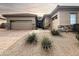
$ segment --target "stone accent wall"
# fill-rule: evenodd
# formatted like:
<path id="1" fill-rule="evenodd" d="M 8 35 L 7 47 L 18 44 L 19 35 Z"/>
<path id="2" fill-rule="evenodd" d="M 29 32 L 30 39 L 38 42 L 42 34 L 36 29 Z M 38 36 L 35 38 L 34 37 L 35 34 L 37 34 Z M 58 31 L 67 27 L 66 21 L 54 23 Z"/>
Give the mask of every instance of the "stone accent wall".
<path id="1" fill-rule="evenodd" d="M 62 31 L 70 32 L 74 30 L 72 30 L 73 28 L 73 26 L 71 25 L 61 25 L 57 28 L 60 28 L 57 30 Z"/>

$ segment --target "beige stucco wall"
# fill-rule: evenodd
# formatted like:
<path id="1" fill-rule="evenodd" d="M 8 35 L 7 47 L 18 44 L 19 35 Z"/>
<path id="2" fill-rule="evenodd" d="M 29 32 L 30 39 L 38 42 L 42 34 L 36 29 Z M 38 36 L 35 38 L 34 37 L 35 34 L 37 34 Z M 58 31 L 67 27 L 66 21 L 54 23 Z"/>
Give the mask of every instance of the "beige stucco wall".
<path id="1" fill-rule="evenodd" d="M 35 30 L 36 26 L 36 21 L 35 17 L 7 17 L 7 28 L 6 26 L 7 30 L 10 26 L 10 20 L 32 20 L 32 24 Z"/>
<path id="2" fill-rule="evenodd" d="M 59 11 L 60 24 L 61 25 L 70 25 L 70 12 L 68 11 Z"/>
<path id="3" fill-rule="evenodd" d="M 50 22 L 49 23 L 50 19 L 49 17 L 45 17 L 44 22 L 44 28 L 47 28 L 48 27 Z"/>
<path id="4" fill-rule="evenodd" d="M 51 17 L 52 18 L 57 15 L 57 19 L 52 20 L 51 26 L 52 24 L 51 28 L 52 27 L 51 29 L 53 30 L 53 29 L 57 30 L 60 23 L 59 16 L 59 12 L 58 12 Z"/>

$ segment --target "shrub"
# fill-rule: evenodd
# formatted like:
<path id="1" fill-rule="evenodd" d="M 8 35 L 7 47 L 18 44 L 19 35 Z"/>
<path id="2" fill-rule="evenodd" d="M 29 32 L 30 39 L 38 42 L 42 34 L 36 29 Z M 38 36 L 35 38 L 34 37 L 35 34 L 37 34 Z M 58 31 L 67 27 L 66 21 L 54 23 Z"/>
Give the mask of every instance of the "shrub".
<path id="1" fill-rule="evenodd" d="M 79 33 L 76 34 L 76 38 L 79 42 Z"/>
<path id="2" fill-rule="evenodd" d="M 53 35 L 60 35 L 58 31 L 56 30 L 52 30 L 51 33 Z"/>
<path id="3" fill-rule="evenodd" d="M 28 36 L 27 41 L 27 43 L 33 44 L 31 43 L 37 43 L 37 38 L 35 33 L 32 33 L 32 34 Z"/>
<path id="4" fill-rule="evenodd" d="M 52 45 L 50 40 L 49 39 L 45 37 L 45 39 L 44 37 L 41 43 L 42 47 L 44 50 L 48 50 L 51 49 Z"/>

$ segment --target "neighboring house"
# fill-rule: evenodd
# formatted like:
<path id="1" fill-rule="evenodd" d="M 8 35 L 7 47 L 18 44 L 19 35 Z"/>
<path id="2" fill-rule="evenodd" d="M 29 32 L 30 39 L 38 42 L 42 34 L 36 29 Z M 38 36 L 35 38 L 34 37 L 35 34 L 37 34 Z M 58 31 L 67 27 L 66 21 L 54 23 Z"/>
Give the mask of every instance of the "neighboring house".
<path id="1" fill-rule="evenodd" d="M 47 15 L 44 15 L 42 21 L 43 19 L 43 25 L 44 29 L 49 29 L 50 27 L 50 22 L 51 18 L 49 14 L 45 14 Z"/>
<path id="2" fill-rule="evenodd" d="M 33 14 L 25 13 L 21 14 L 23 13 L 19 14 L 3 14 L 3 16 L 7 18 L 7 24 L 6 28 L 10 30 L 10 29 L 17 30 L 27 30 L 36 29 L 36 23 L 37 15 Z"/>
<path id="3" fill-rule="evenodd" d="M 73 31 L 71 30 L 73 25 L 75 24 L 79 24 L 79 6 L 60 6 L 58 5 L 50 15 L 51 21 L 50 20 L 51 24 L 51 29 L 59 30 L 68 31 Z"/>

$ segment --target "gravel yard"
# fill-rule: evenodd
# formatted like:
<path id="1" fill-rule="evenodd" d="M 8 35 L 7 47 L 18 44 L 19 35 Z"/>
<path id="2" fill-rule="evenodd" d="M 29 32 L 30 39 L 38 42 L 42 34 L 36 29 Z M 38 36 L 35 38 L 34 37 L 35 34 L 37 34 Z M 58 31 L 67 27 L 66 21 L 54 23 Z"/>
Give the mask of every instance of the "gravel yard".
<path id="1" fill-rule="evenodd" d="M 63 36 L 53 36 L 51 35 L 49 30 L 34 30 L 36 31 L 32 31 L 25 35 L 22 39 L 18 40 L 18 41 L 3 52 L 2 55 L 6 55 L 21 56 L 44 56 L 45 54 L 45 56 L 49 55 L 50 57 L 50 55 L 55 56 L 70 56 L 74 55 L 75 56 L 79 55 L 79 47 L 78 42 L 75 37 L 75 34 L 70 32 L 66 33 L 67 32 L 62 32 L 61 35 Z M 52 44 L 52 48 L 49 52 L 45 52 L 41 47 L 41 40 L 44 38 L 42 37 L 47 37 L 51 40 Z M 37 35 L 38 41 L 36 45 L 31 45 L 26 43 L 25 45 L 25 42 L 26 41 L 25 38 L 27 38 L 28 35 L 32 33 L 33 32 L 35 32 Z"/>

